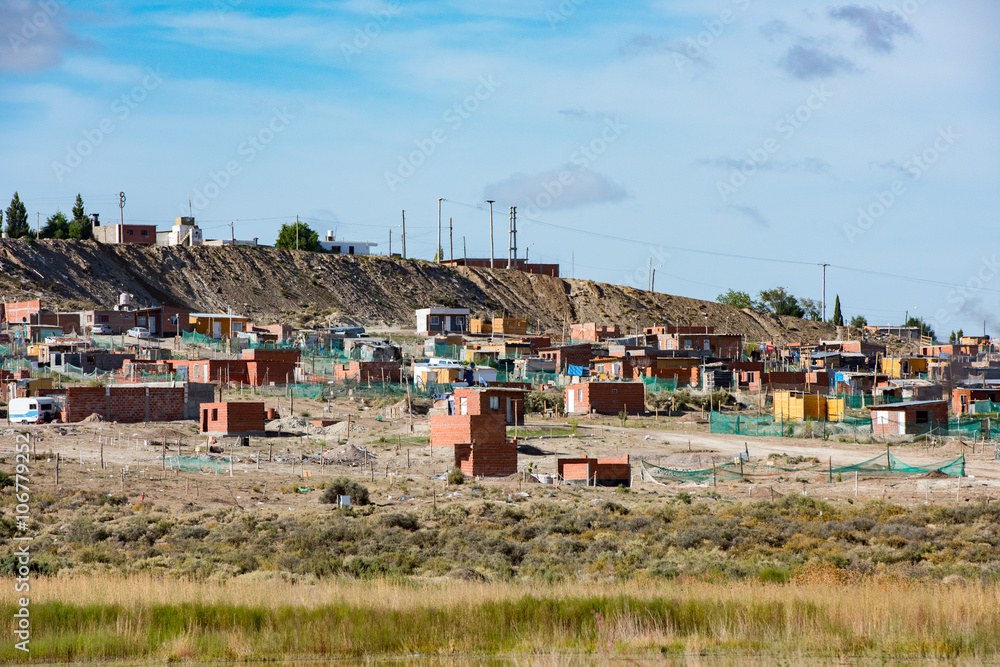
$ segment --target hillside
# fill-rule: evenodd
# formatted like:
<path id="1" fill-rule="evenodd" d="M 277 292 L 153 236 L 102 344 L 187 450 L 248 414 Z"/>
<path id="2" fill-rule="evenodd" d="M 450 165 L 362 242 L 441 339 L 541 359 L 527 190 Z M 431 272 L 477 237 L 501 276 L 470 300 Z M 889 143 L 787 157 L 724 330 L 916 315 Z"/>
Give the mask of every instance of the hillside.
<path id="1" fill-rule="evenodd" d="M 263 322 L 281 319 L 298 325 L 354 323 L 377 327 L 412 327 L 414 309 L 434 305 L 470 307 L 474 312 L 505 311 L 528 319 L 558 337 L 566 323 L 592 321 L 633 328 L 662 323 L 715 326 L 718 331 L 743 333 L 749 341 L 810 341 L 834 338 L 834 328 L 826 324 L 736 309 L 716 303 L 591 281 L 530 275 L 515 271 L 442 267 L 423 260 L 401 260 L 378 256 L 331 255 L 257 247 L 161 247 L 109 246 L 87 241 L 26 241 L 6 239 L 0 241 L 0 289 L 7 301 L 41 298 L 47 306 L 64 310 L 113 306 L 120 292 L 131 292 L 139 304 L 159 303 L 184 307 L 197 311 L 224 311 L 227 307 Z"/>

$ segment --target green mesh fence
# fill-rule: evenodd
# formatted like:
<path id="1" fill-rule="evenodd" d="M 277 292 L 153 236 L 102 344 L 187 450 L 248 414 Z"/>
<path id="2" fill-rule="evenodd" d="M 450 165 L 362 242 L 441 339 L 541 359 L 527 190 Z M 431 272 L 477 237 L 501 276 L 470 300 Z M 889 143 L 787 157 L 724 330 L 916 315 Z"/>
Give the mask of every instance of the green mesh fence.
<path id="1" fill-rule="evenodd" d="M 166 458 L 165 463 L 167 468 L 188 472 L 214 472 L 221 473 L 228 472 L 231 463 L 227 460 L 215 459 L 207 457 L 189 457 L 171 456 Z"/>
<path id="2" fill-rule="evenodd" d="M 976 414 L 995 414 L 1000 413 L 1000 403 L 995 403 L 989 400 L 983 401 L 975 401 L 973 405 L 973 412 Z"/>
<path id="3" fill-rule="evenodd" d="M 950 476 L 961 477 L 965 474 L 964 466 L 965 462 L 964 454 L 952 460 L 918 466 L 905 463 L 892 454 L 888 452 L 857 464 L 831 468 L 833 474 L 853 473 L 857 472 L 866 476 L 901 476 L 925 474 L 936 472 L 942 473 Z"/>
<path id="4" fill-rule="evenodd" d="M 31 363 L 24 359 L 6 359 L 3 363 L 3 369 L 13 372 L 24 370 L 29 370 L 32 368 Z"/>
<path id="5" fill-rule="evenodd" d="M 452 359 L 459 359 L 462 350 L 462 346 L 454 345 L 441 345 L 435 344 L 434 349 L 434 357 Z"/>
<path id="6" fill-rule="evenodd" d="M 677 385 L 677 378 L 664 379 L 647 377 L 643 377 L 642 379 L 647 391 L 654 393 L 659 393 L 664 391 L 671 392 L 676 391 Z"/>
<path id="7" fill-rule="evenodd" d="M 10 355 L 10 350 L 11 350 L 10 346 L 8 346 L 0 345 L 0 355 Z"/>
<path id="8" fill-rule="evenodd" d="M 554 384 L 557 382 L 558 374 L 553 372 L 535 371 L 526 373 L 525 377 L 523 381 L 530 382 L 534 385 L 547 384 Z"/>
<path id="9" fill-rule="evenodd" d="M 672 469 L 650 463 L 644 460 L 640 461 L 642 474 L 656 481 L 685 482 L 695 482 L 699 483 L 724 481 L 758 480 L 762 478 L 782 476 L 797 472 L 812 472 L 825 473 L 828 481 L 832 481 L 834 475 L 853 474 L 866 477 L 900 477 L 936 473 L 957 477 L 964 476 L 965 455 L 948 461 L 918 466 L 905 463 L 889 452 L 856 464 L 837 467 L 821 464 L 803 468 L 791 468 L 755 461 L 737 460 L 710 468 L 694 470 Z"/>
<path id="10" fill-rule="evenodd" d="M 830 396 L 830 398 L 844 399 L 846 408 L 858 410 L 875 405 L 884 405 L 904 402 L 904 398 L 884 395 L 877 397 L 871 394 L 858 394 L 856 395 L 844 394 Z"/>

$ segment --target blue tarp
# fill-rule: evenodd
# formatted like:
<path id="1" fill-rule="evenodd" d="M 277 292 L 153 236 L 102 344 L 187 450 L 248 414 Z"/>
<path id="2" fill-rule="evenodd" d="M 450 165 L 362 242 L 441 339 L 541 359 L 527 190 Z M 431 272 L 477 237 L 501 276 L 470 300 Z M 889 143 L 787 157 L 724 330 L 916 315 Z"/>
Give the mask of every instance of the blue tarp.
<path id="1" fill-rule="evenodd" d="M 568 365 L 567 375 L 571 376 L 582 377 L 588 377 L 590 373 L 589 367 L 570 365 Z"/>

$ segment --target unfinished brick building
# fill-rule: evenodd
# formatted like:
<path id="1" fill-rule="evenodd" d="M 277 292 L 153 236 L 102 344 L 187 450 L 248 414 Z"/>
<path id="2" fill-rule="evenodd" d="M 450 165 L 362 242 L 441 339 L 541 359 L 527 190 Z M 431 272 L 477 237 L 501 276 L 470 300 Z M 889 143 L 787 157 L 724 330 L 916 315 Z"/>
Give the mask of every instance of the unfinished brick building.
<path id="1" fill-rule="evenodd" d="M 200 432 L 215 434 L 223 436 L 243 436 L 263 433 L 265 422 L 265 407 L 263 402 L 219 402 L 201 404 Z"/>
<path id="2" fill-rule="evenodd" d="M 128 423 L 184 420 L 188 394 L 186 387 L 182 386 L 177 387 L 130 385 L 98 387 L 72 386 L 56 390 L 39 391 L 39 395 L 63 397 L 62 420 L 66 422 L 78 422 L 96 413 L 105 421 Z"/>
<path id="3" fill-rule="evenodd" d="M 591 458 L 587 457 L 567 459 L 558 459 L 557 464 L 559 477 L 564 483 L 600 486 L 617 486 L 622 485 L 629 487 L 631 483 L 631 469 L 629 455 L 618 458 Z"/>
<path id="4" fill-rule="evenodd" d="M 471 387 L 456 390 L 456 414 L 430 416 L 431 446 L 454 446 L 455 456 L 455 466 L 468 476 L 508 476 L 517 472 L 517 442 L 506 437 L 506 411 L 490 408 L 490 397 L 496 395 L 497 390 L 490 391 Z M 469 406 L 475 406 L 476 414 Z"/>
<path id="5" fill-rule="evenodd" d="M 498 413 L 502 415 L 505 424 L 524 424 L 525 408 L 524 403 L 528 390 L 518 387 L 499 387 L 491 386 L 486 388 L 470 387 L 460 387 L 455 389 L 453 395 L 452 413 L 459 415 L 476 415 L 492 413 Z"/>

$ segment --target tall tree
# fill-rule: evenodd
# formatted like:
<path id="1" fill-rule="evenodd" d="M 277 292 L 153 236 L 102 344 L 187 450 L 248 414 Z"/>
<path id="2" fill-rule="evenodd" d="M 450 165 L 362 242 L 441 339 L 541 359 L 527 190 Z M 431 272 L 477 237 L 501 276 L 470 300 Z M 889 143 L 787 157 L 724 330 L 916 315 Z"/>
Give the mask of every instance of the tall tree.
<path id="1" fill-rule="evenodd" d="M 862 328 L 868 324 L 866 318 L 861 315 L 855 315 L 850 322 L 850 326 L 858 329 Z"/>
<path id="2" fill-rule="evenodd" d="M 58 211 L 48 218 L 44 226 L 40 231 L 39 238 L 62 239 L 69 238 L 69 229 L 70 223 L 66 217 L 61 211 Z"/>
<path id="3" fill-rule="evenodd" d="M 6 232 L 10 238 L 33 237 L 34 235 L 29 224 L 27 211 L 25 205 L 19 198 L 19 194 L 15 192 L 9 206 L 6 211 L 6 220 L 7 218 Z"/>
<path id="4" fill-rule="evenodd" d="M 761 309 L 775 314 L 781 316 L 791 316 L 801 318 L 806 314 L 805 309 L 801 306 L 796 298 L 788 292 L 786 287 L 779 287 L 759 292 L 757 302 Z"/>
<path id="5" fill-rule="evenodd" d="M 729 289 L 726 293 L 717 296 L 716 300 L 718 303 L 728 305 L 737 308 L 748 308 L 753 309 L 757 306 L 752 299 L 746 292 Z"/>
<path id="6" fill-rule="evenodd" d="M 307 225 L 301 222 L 282 225 L 275 243 L 275 248 L 290 249 L 299 249 L 313 252 L 322 250 L 322 246 L 320 245 L 318 233 L 314 231 Z"/>
<path id="7" fill-rule="evenodd" d="M 841 306 L 838 293 L 835 299 L 835 303 L 832 323 L 836 326 L 844 326 L 844 321 L 841 309 Z"/>
<path id="8" fill-rule="evenodd" d="M 86 213 L 82 196 L 78 194 L 72 210 L 73 217 L 69 224 L 68 233 L 68 238 L 77 239 L 88 239 L 93 238 L 92 224 Z"/>

